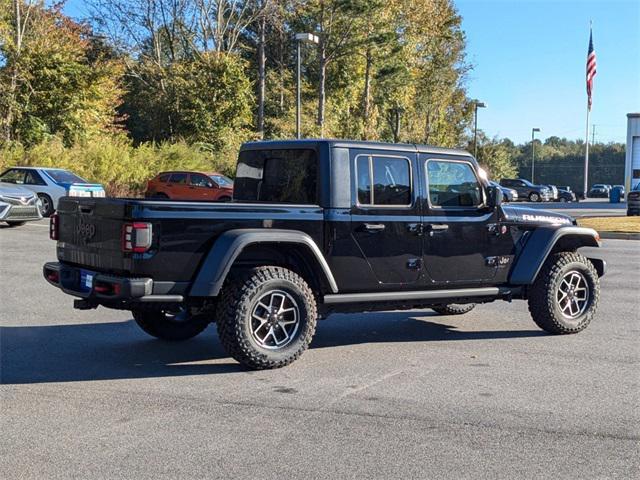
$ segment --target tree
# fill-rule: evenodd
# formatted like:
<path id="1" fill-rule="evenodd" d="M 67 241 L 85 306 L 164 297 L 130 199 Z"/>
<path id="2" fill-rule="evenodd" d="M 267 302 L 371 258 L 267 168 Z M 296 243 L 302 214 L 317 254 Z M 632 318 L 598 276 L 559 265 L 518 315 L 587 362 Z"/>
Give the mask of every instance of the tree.
<path id="1" fill-rule="evenodd" d="M 60 135 L 68 145 L 77 138 L 116 128 L 116 108 L 120 102 L 122 92 L 118 81 L 121 75 L 121 66 L 117 60 L 106 58 L 98 48 L 90 28 L 74 22 L 62 14 L 57 7 L 48 8 L 42 3 L 15 3 L 8 23 L 21 31 L 19 35 L 8 36 L 6 28 L 1 31 L 0 56 L 6 60 L 0 68 L 0 91 L 6 92 L 0 100 L 0 108 L 5 140 L 17 140 L 29 144 L 34 144 L 51 135 Z"/>

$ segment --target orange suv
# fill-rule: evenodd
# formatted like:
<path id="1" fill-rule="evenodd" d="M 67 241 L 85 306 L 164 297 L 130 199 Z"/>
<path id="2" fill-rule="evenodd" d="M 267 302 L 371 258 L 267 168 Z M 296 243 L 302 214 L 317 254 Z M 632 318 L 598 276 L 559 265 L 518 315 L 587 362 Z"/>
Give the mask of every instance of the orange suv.
<path id="1" fill-rule="evenodd" d="M 175 171 L 173 172 L 162 172 L 152 179 L 148 181 L 145 197 L 156 199 L 187 200 L 214 201 L 231 201 L 233 194 L 233 181 L 224 175 L 217 173 L 210 173 Z"/>

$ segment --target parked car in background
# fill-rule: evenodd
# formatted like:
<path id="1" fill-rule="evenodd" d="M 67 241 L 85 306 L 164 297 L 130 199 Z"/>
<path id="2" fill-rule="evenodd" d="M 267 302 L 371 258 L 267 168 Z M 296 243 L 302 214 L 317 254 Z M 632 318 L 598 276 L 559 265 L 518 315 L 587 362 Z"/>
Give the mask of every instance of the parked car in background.
<path id="1" fill-rule="evenodd" d="M 13 184 L 0 181 L 0 221 L 5 222 L 10 226 L 18 226 L 23 224 L 28 221 L 38 220 L 42 218 L 41 208 L 43 204 L 35 193 L 25 188 Z"/>
<path id="2" fill-rule="evenodd" d="M 514 202 L 518 200 L 518 194 L 516 190 L 511 188 L 501 186 L 500 184 L 494 181 L 488 181 L 491 185 L 497 188 L 502 192 L 503 198 L 503 202 Z"/>
<path id="3" fill-rule="evenodd" d="M 148 182 L 145 194 L 146 198 L 179 200 L 212 201 L 231 201 L 233 194 L 233 182 L 230 178 L 218 173 L 210 173 L 179 171 L 174 171 L 170 172 L 162 172 Z"/>
<path id="4" fill-rule="evenodd" d="M 611 188 L 616 188 L 620 189 L 620 200 L 624 200 L 625 198 L 626 191 L 624 186 L 622 185 L 615 185 Z"/>
<path id="5" fill-rule="evenodd" d="M 634 216 L 640 215 L 640 182 L 628 193 L 627 198 L 627 216 Z"/>
<path id="6" fill-rule="evenodd" d="M 558 188 L 554 185 L 543 185 L 546 186 L 551 192 L 551 197 L 550 201 L 558 201 L 559 199 L 559 193 Z"/>
<path id="7" fill-rule="evenodd" d="M 516 190 L 518 195 L 518 199 L 526 201 L 527 200 L 533 202 L 550 201 L 552 194 L 549 188 L 543 185 L 536 185 L 525 179 L 503 179 L 499 182 L 501 186 L 510 188 Z"/>
<path id="8" fill-rule="evenodd" d="M 594 184 L 591 188 L 588 193 L 588 197 L 595 198 L 608 198 L 611 187 L 610 185 L 602 184 Z"/>
<path id="9" fill-rule="evenodd" d="M 576 196 L 574 192 L 572 192 L 569 188 L 569 190 L 562 188 L 558 188 L 558 197 L 557 201 L 562 202 L 576 202 L 578 201 Z"/>
<path id="10" fill-rule="evenodd" d="M 42 215 L 48 218 L 57 208 L 59 199 L 64 196 L 87 197 L 105 197 L 105 191 L 102 185 L 89 183 L 84 179 L 65 169 L 36 167 L 12 167 L 0 174 L 0 181 L 19 185 L 37 194 L 42 204 Z"/>

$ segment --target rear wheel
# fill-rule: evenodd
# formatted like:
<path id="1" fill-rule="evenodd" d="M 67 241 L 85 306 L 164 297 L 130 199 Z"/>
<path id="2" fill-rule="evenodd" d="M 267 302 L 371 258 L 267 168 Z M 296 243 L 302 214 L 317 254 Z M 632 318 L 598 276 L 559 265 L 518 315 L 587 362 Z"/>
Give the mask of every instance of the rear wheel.
<path id="1" fill-rule="evenodd" d="M 183 341 L 194 337 L 206 329 L 211 320 L 207 317 L 202 315 L 193 315 L 188 309 L 182 308 L 177 308 L 174 310 L 152 310 L 148 311 L 140 310 L 133 310 L 132 312 L 134 319 L 140 328 L 148 334 L 159 339 L 170 341 Z"/>
<path id="2" fill-rule="evenodd" d="M 599 298 L 599 280 L 597 272 L 589 260 L 579 253 L 573 252 L 562 252 L 552 256 L 546 261 L 530 291 L 528 302 L 530 312 L 534 321 L 541 329 L 554 334 L 563 334 L 576 333 L 585 329 L 591 321 L 596 311 Z"/>
<path id="3" fill-rule="evenodd" d="M 475 304 L 465 304 L 461 305 L 457 304 L 442 305 L 444 306 L 433 307 L 432 310 L 441 315 L 459 315 L 467 313 L 472 310 L 475 306 Z"/>
<path id="4" fill-rule="evenodd" d="M 226 282 L 224 287 L 217 316 L 217 327 L 220 340 L 229 355 L 244 365 L 254 369 L 271 369 L 285 366 L 296 360 L 307 348 L 315 332 L 317 317 L 317 309 L 314 294 L 304 280 L 294 272 L 280 267 L 267 266 L 255 268 Z"/>
<path id="5" fill-rule="evenodd" d="M 220 197 L 219 200 L 221 202 L 230 202 L 232 200 L 231 197 L 227 196 L 222 196 L 224 197 Z"/>
<path id="6" fill-rule="evenodd" d="M 156 200 L 168 200 L 169 198 L 166 194 L 162 193 L 156 193 L 151 196 L 151 199 Z"/>
<path id="7" fill-rule="evenodd" d="M 46 194 L 42 193 L 38 193 L 38 197 L 40 200 L 42 205 L 41 209 L 41 213 L 43 217 L 49 217 L 54 211 L 53 202 L 50 196 Z"/>

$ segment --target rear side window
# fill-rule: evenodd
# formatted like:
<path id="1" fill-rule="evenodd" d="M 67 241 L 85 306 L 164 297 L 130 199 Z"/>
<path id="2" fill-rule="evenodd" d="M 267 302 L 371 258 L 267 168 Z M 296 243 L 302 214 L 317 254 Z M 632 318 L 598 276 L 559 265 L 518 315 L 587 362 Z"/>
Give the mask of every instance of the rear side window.
<path id="1" fill-rule="evenodd" d="M 240 153 L 234 185 L 234 199 L 241 201 L 256 201 L 277 203 L 318 204 L 318 159 L 315 151 L 310 149 L 295 149 L 283 150 L 247 150 Z"/>
<path id="2" fill-rule="evenodd" d="M 172 183 L 179 184 L 186 184 L 187 182 L 187 174 L 185 173 L 173 173 L 175 174 L 171 174 L 170 182 Z"/>
<path id="3" fill-rule="evenodd" d="M 411 172 L 409 159 L 405 157 L 370 156 L 359 156 L 356 163 L 357 175 L 358 202 L 362 205 L 397 206 L 409 206 L 411 202 Z"/>
<path id="4" fill-rule="evenodd" d="M 46 185 L 46 184 L 38 172 L 34 170 L 27 170 L 25 174 L 25 184 L 32 185 Z"/>
<path id="5" fill-rule="evenodd" d="M 473 207 L 478 206 L 482 203 L 481 187 L 473 170 L 470 164 L 465 162 L 442 161 L 438 160 L 429 160 L 427 163 L 427 173 L 429 200 L 431 205 L 437 207 Z"/>

